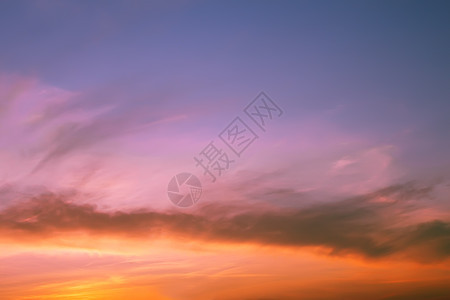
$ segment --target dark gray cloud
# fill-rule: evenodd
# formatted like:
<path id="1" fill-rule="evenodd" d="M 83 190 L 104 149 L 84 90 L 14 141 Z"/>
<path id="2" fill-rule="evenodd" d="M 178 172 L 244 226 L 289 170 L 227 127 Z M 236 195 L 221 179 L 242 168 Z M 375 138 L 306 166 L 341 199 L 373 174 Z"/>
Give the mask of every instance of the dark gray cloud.
<path id="1" fill-rule="evenodd" d="M 116 235 L 137 238 L 147 238 L 151 236 L 167 235 L 198 240 L 239 243 L 254 243 L 266 245 L 295 247 L 310 246 L 322 246 L 330 249 L 330 255 L 358 254 L 367 258 L 377 259 L 397 255 L 422 262 L 432 262 L 444 260 L 450 256 L 450 220 L 432 220 L 412 223 L 411 212 L 421 213 L 413 208 L 415 199 L 430 197 L 431 187 L 417 187 L 412 184 L 405 184 L 386 188 L 367 195 L 331 203 L 323 203 L 308 207 L 294 210 L 260 210 L 256 207 L 251 211 L 247 208 L 241 209 L 237 206 L 230 206 L 218 204 L 210 204 L 200 207 L 196 213 L 189 213 L 177 211 L 161 212 L 143 210 L 127 212 L 120 211 L 113 213 L 103 212 L 90 205 L 79 205 L 64 197 L 53 194 L 46 194 L 7 208 L 0 213 L 0 228 L 3 236 L 19 238 L 24 235 L 29 237 L 44 238 L 70 231 L 81 230 L 93 235 Z M 376 201 L 381 197 L 389 197 L 395 201 L 382 202 Z"/>

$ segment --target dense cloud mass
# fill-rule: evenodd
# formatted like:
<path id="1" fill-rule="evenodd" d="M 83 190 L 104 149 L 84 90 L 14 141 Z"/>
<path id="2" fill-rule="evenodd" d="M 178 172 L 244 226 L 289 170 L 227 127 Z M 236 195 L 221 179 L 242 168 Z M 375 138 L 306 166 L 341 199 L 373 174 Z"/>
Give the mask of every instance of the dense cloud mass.
<path id="1" fill-rule="evenodd" d="M 431 187 L 417 188 L 410 184 L 404 184 L 390 187 L 362 196 L 336 202 L 319 204 L 300 209 L 290 210 L 260 210 L 256 207 L 251 211 L 239 210 L 235 207 L 217 204 L 209 204 L 202 207 L 195 213 L 175 212 L 138 211 L 126 212 L 117 211 L 113 213 L 100 211 L 91 205 L 80 205 L 53 194 L 45 194 L 3 210 L 0 215 L 0 222 L 3 236 L 18 237 L 25 235 L 39 239 L 71 231 L 81 231 L 94 235 L 118 235 L 136 238 L 152 236 L 177 235 L 195 240 L 241 243 L 254 243 L 267 245 L 296 247 L 307 246 L 322 246 L 329 249 L 331 255 L 358 254 L 368 258 L 379 258 L 400 254 L 421 262 L 430 262 L 444 260 L 450 255 L 450 223 L 448 219 L 442 220 L 435 219 L 410 223 L 407 216 L 420 209 L 412 200 L 426 197 L 431 192 Z M 390 201 L 378 201 L 389 197 Z"/>

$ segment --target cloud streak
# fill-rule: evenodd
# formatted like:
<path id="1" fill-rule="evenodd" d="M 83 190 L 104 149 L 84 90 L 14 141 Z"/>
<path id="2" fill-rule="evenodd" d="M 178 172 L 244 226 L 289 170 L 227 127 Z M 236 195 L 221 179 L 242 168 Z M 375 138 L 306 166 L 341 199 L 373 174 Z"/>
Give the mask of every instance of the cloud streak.
<path id="1" fill-rule="evenodd" d="M 420 262 L 435 262 L 447 259 L 450 255 L 450 223 L 448 219 L 433 219 L 417 222 L 407 219 L 411 212 L 419 210 L 413 203 L 416 199 L 429 197 L 432 187 L 419 188 L 411 184 L 405 184 L 390 187 L 362 196 L 331 203 L 325 203 L 294 210 L 272 210 L 268 209 L 251 211 L 225 205 L 209 204 L 202 207 L 195 213 L 177 212 L 162 212 L 139 210 L 128 212 L 118 211 L 113 213 L 100 211 L 91 205 L 79 205 L 61 196 L 53 194 L 46 194 L 7 208 L 0 213 L 1 236 L 16 239 L 25 236 L 38 239 L 49 238 L 70 232 L 81 231 L 94 236 L 99 235 L 135 238 L 162 237 L 186 238 L 202 242 L 212 241 L 226 243 L 249 243 L 273 246 L 295 247 L 318 246 L 329 250 L 330 255 L 356 254 L 366 258 L 379 259 L 397 255 Z M 379 201 L 387 197 L 395 200 L 391 201 Z"/>

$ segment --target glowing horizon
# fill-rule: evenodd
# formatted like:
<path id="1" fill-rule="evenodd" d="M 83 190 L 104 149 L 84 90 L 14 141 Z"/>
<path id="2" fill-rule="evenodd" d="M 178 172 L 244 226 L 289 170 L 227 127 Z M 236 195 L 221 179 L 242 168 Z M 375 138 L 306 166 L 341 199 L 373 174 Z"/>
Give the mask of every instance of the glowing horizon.
<path id="1" fill-rule="evenodd" d="M 350 1 L 217 2 L 209 1 L 125 1 L 85 2 L 52 1 L 5 1 L 0 3 L 0 192 L 0 299 L 121 299 L 194 300 L 401 299 L 447 299 L 450 295 L 450 194 L 448 54 L 449 37 L 448 3 L 437 1 L 370 1 L 362 3 Z M 185 208 L 173 204 L 182 199 L 197 203 Z M 235 135 L 244 127 L 247 136 Z"/>

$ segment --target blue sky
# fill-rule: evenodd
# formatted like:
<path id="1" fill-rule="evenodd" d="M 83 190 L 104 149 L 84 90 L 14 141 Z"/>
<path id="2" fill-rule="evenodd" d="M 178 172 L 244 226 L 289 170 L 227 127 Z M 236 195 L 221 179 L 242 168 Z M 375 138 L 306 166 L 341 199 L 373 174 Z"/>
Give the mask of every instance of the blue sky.
<path id="1" fill-rule="evenodd" d="M 447 177 L 448 162 L 450 97 L 448 81 L 450 69 L 448 56 L 450 49 L 447 1 L 397 1 L 283 1 L 226 1 L 103 1 L 3 1 L 1 5 L 0 32 L 3 46 L 0 50 L 0 67 L 3 74 L 33 79 L 43 85 L 77 95 L 63 107 L 47 109 L 61 113 L 77 110 L 88 112 L 102 111 L 100 121 L 107 129 L 102 129 L 85 144 L 95 144 L 98 137 L 124 136 L 118 129 L 125 124 L 133 131 L 144 124 L 162 119 L 180 118 L 178 122 L 159 125 L 156 129 L 140 131 L 143 135 L 131 139 L 130 145 L 145 137 L 152 141 L 155 133 L 176 140 L 191 136 L 191 144 L 196 145 L 213 138 L 261 91 L 266 91 L 287 111 L 277 129 L 266 138 L 265 146 L 279 141 L 289 141 L 278 156 L 290 151 L 288 160 L 303 161 L 295 152 L 303 153 L 302 142 L 312 137 L 325 144 L 327 155 L 343 156 L 367 149 L 390 145 L 397 150 L 392 164 L 400 165 L 406 177 L 397 180 Z M 347 139 L 359 141 L 344 150 L 338 143 L 348 143 Z"/>

